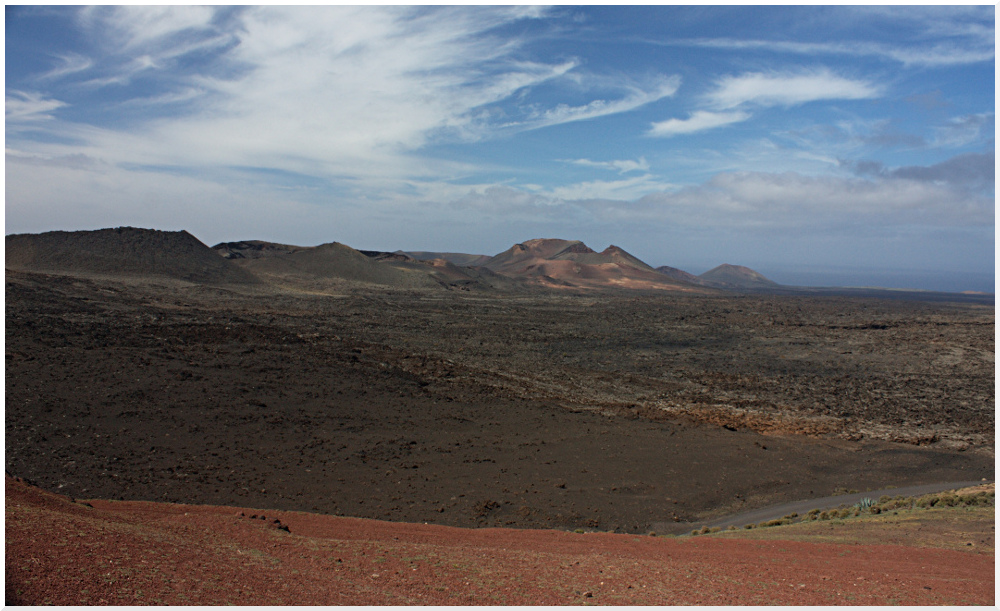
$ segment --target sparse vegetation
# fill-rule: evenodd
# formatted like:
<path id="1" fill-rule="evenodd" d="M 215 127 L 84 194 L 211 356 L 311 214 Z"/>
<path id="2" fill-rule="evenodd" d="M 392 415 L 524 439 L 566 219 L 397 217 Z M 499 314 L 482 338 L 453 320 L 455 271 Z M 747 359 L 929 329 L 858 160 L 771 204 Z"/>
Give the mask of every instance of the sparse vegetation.
<path id="1" fill-rule="evenodd" d="M 934 493 L 917 497 L 905 497 L 901 496 L 891 497 L 884 495 L 877 502 L 867 497 L 850 507 L 843 507 L 825 510 L 814 508 L 801 517 L 796 513 L 789 514 L 780 519 L 765 520 L 755 524 L 751 523 L 744 525 L 743 529 L 768 528 L 796 523 L 803 523 L 819 520 L 840 523 L 844 518 L 859 517 L 865 514 L 875 515 L 902 510 L 939 508 L 948 507 L 979 507 L 995 505 L 995 491 L 990 491 L 979 491 L 960 495 L 953 492 Z M 727 531 L 739 530 L 734 526 L 730 526 Z M 706 526 L 698 533 L 706 534 Z"/>

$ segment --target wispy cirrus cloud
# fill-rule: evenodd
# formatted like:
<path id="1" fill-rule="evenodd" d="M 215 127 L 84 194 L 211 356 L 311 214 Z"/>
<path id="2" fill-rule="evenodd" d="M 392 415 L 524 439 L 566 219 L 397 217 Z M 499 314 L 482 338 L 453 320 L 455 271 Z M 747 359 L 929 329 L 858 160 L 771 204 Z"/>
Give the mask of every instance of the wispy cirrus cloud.
<path id="1" fill-rule="evenodd" d="M 84 29 L 99 35 L 97 42 L 114 47 L 120 47 L 126 50 L 148 49 L 152 46 L 176 44 L 172 39 L 185 32 L 190 33 L 212 29 L 212 23 L 217 14 L 215 9 L 205 6 L 163 6 L 134 5 L 126 7 L 102 6 L 92 6 L 81 9 L 77 15 L 77 19 Z"/>
<path id="2" fill-rule="evenodd" d="M 120 107 L 143 107 L 167 105 L 185 103 L 197 99 L 205 94 L 204 90 L 192 87 L 185 89 L 142 98 L 131 98 L 121 103 Z"/>
<path id="3" fill-rule="evenodd" d="M 16 128 L 18 124 L 29 124 L 41 121 L 50 121 L 54 119 L 52 112 L 67 105 L 65 102 L 47 97 L 43 93 L 13 90 L 6 93 L 5 100 L 5 117 L 7 129 Z"/>
<path id="4" fill-rule="evenodd" d="M 116 102 L 107 107 L 140 109 L 184 103 L 183 112 L 134 120 L 128 131 L 117 129 L 111 117 L 100 117 L 93 125 L 63 124 L 53 127 L 87 140 L 87 153 L 111 162 L 158 166 L 220 165 L 271 168 L 353 181 L 384 180 L 389 174 L 403 180 L 437 175 L 440 163 L 413 154 L 426 145 L 444 142 L 470 142 L 625 112 L 674 94 L 680 84 L 677 76 L 651 76 L 644 80 L 594 78 L 578 72 L 579 62 L 571 57 L 549 62 L 526 59 L 521 52 L 523 37 L 495 34 L 495 28 L 545 16 L 545 10 L 532 7 L 336 7 L 311 8 L 257 7 L 242 9 L 103 7 L 81 10 L 78 19 L 89 37 L 108 41 L 80 80 L 66 86 L 97 88 L 116 85 Z M 562 78 L 582 103 L 539 102 L 531 97 L 533 89 L 545 83 L 557 89 Z M 179 60 L 196 53 L 200 61 L 175 71 Z M 53 156 L 73 153 L 65 150 L 38 151 Z"/>
<path id="5" fill-rule="evenodd" d="M 762 106 L 793 106 L 821 100 L 854 100 L 875 98 L 881 95 L 881 87 L 870 82 L 842 77 L 825 68 L 798 72 L 765 72 L 746 73 L 736 76 L 724 76 L 716 81 L 716 87 L 705 97 L 710 106 L 720 109 L 729 109 L 744 105 Z"/>
<path id="6" fill-rule="evenodd" d="M 973 45 L 937 44 L 930 46 L 910 46 L 890 45 L 868 42 L 835 43 L 825 42 L 799 42 L 791 41 L 726 39 L 725 38 L 670 41 L 674 45 L 687 45 L 718 49 L 766 51 L 810 56 L 833 55 L 860 57 L 880 57 L 901 63 L 905 67 L 941 67 L 962 65 L 990 61 L 994 59 L 995 53 L 991 46 L 978 43 Z"/>
<path id="7" fill-rule="evenodd" d="M 648 132 L 650 136 L 665 137 L 698 132 L 744 121 L 750 118 L 750 114 L 744 111 L 722 112 L 715 112 L 701 110 L 691 113 L 688 119 L 678 119 L 674 118 L 659 122 L 654 122 Z"/>
<path id="8" fill-rule="evenodd" d="M 595 180 L 559 186 L 546 191 L 551 198 L 560 201 L 614 200 L 635 200 L 652 191 L 660 191 L 676 187 L 665 182 L 651 174 L 642 175 L 613 181 Z"/>
<path id="9" fill-rule="evenodd" d="M 825 57 L 831 59 L 838 57 L 869 58 L 899 64 L 904 68 L 938 68 L 967 65 L 993 61 L 995 56 L 994 8 L 986 6 L 908 6 L 904 11 L 897 6 L 841 6 L 834 9 L 827 8 L 823 24 L 823 35 L 795 41 L 795 33 L 785 33 L 772 39 L 731 37 L 673 38 L 646 40 L 647 45 L 675 46 L 770 53 L 776 55 L 796 55 L 814 58 Z M 858 30 L 893 32 L 892 36 L 869 38 L 858 36 Z"/>
<path id="10" fill-rule="evenodd" d="M 621 113 L 630 111 L 675 94 L 680 86 L 681 80 L 679 76 L 673 75 L 661 79 L 650 87 L 629 86 L 626 95 L 616 99 L 596 99 L 584 105 L 574 106 L 563 104 L 531 115 L 524 121 L 504 126 L 523 129 L 536 129 L 549 126 L 577 121 L 586 120 L 608 115 Z"/>
<path id="11" fill-rule="evenodd" d="M 668 137 L 699 132 L 745 121 L 752 117 L 751 109 L 776 106 L 789 107 L 824 100 L 854 100 L 878 97 L 882 90 L 869 82 L 842 77 L 825 68 L 794 72 L 758 72 L 724 76 L 716 80 L 713 88 L 702 99 L 713 110 L 696 110 L 686 119 L 671 118 L 666 120 L 652 123 L 647 134 L 656 137 Z"/>
<path id="12" fill-rule="evenodd" d="M 87 57 L 74 53 L 69 53 L 56 56 L 60 63 L 50 70 L 36 77 L 36 81 L 48 81 L 55 80 L 84 71 L 93 66 L 93 60 Z"/>
<path id="13" fill-rule="evenodd" d="M 648 171 L 650 168 L 648 161 L 643 156 L 635 160 L 594 161 L 587 159 L 563 160 L 568 163 L 589 167 L 599 168 L 616 171 L 621 174 L 637 171 Z"/>

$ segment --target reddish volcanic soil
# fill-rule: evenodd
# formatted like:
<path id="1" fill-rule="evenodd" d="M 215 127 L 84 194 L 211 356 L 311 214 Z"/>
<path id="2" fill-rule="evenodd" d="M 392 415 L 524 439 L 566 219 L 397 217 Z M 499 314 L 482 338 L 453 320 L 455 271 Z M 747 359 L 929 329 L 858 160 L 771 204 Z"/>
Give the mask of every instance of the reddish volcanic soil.
<path id="1" fill-rule="evenodd" d="M 203 506 L 107 501 L 75 502 L 6 477 L 6 604 L 221 604 L 262 605 L 311 604 L 632 604 L 937 605 L 994 604 L 994 556 L 959 551 L 891 546 L 659 537 L 498 529 L 471 530 L 434 525 L 405 524 L 300 513 Z"/>

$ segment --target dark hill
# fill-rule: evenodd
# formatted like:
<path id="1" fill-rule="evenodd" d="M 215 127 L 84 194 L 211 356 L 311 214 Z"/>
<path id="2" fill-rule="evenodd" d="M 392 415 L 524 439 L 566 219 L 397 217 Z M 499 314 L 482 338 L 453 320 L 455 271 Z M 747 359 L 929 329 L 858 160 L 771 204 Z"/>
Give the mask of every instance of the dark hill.
<path id="1" fill-rule="evenodd" d="M 165 277 L 206 284 L 252 284 L 260 282 L 253 274 L 219 257 L 207 246 L 186 231 L 165 231 L 127 227 L 120 227 L 91 231 L 55 231 L 36 234 L 14 234 L 5 237 L 6 267 L 10 269 L 36 272 L 99 275 L 113 277 Z"/>
<path id="2" fill-rule="evenodd" d="M 705 284 L 719 288 L 738 289 L 755 289 L 776 288 L 781 285 L 768 279 L 756 271 L 746 267 L 728 264 L 723 264 L 698 276 Z"/>
<path id="3" fill-rule="evenodd" d="M 303 247 L 268 242 L 256 240 L 220 243 L 211 248 L 226 259 L 256 259 L 290 254 L 303 249 Z"/>
<path id="4" fill-rule="evenodd" d="M 418 260 L 401 251 L 393 252 L 358 250 L 336 242 L 312 247 L 295 246 L 258 241 L 243 241 L 218 244 L 213 248 L 219 254 L 262 277 L 286 282 L 311 284 L 315 280 L 346 280 L 355 282 L 379 284 L 399 288 L 441 287 L 470 289 L 477 288 L 492 288 L 513 289 L 522 288 L 520 283 L 485 269 L 459 266 L 442 258 Z"/>
<path id="5" fill-rule="evenodd" d="M 334 242 L 311 247 L 292 246 L 255 241 L 220 244 L 213 248 L 222 256 L 231 258 L 234 262 L 258 275 L 286 279 L 326 280 L 337 279 L 359 282 L 379 284 L 401 288 L 412 288 L 438 286 L 442 284 L 433 278 L 429 267 L 413 262 L 380 261 L 341 243 Z"/>
<path id="6" fill-rule="evenodd" d="M 704 285 L 705 281 L 695 275 L 674 267 L 666 266 L 661 266 L 656 268 L 657 271 L 670 277 L 673 279 L 700 285 Z"/>
<path id="7" fill-rule="evenodd" d="M 462 267 L 480 266 L 490 259 L 491 257 L 487 255 L 481 255 L 461 253 L 421 251 L 396 251 L 397 253 L 406 255 L 416 260 L 427 261 L 425 260 L 443 259 L 457 266 Z"/>

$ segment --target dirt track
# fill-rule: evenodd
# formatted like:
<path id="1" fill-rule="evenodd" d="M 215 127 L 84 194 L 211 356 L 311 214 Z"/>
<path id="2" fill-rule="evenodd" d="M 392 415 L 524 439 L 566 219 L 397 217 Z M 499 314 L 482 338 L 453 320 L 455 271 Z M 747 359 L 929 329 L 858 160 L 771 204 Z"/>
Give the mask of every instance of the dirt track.
<path id="1" fill-rule="evenodd" d="M 993 478 L 993 443 L 992 308 L 847 299 L 493 295 L 342 288 L 340 297 L 244 289 L 244 293 L 168 282 L 141 284 L 7 272 L 6 470 L 48 489 L 83 498 L 108 498 L 265 507 L 392 520 L 467 526 L 553 527 L 644 532 L 654 523 L 672 524 L 678 533 L 715 516 L 785 501 L 827 496 L 839 489 Z"/>

